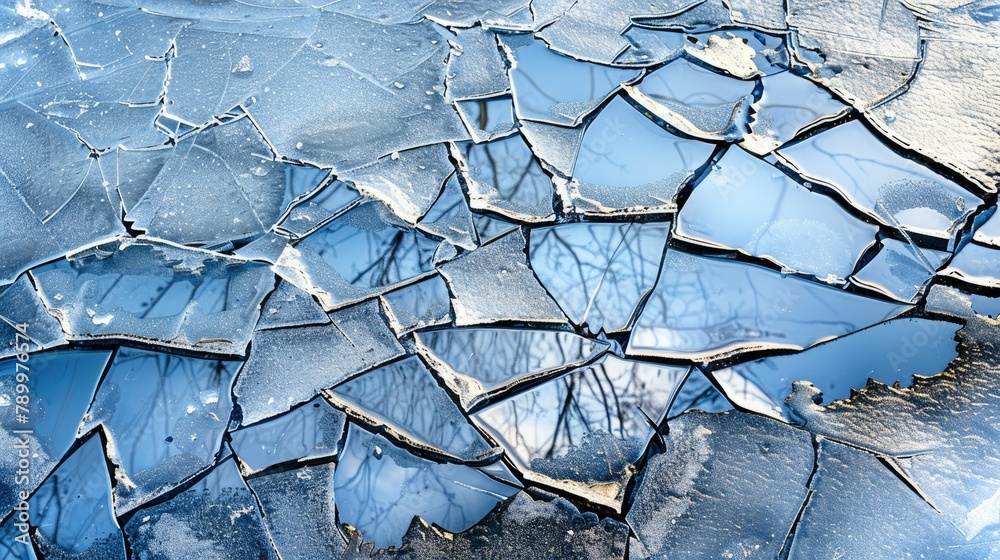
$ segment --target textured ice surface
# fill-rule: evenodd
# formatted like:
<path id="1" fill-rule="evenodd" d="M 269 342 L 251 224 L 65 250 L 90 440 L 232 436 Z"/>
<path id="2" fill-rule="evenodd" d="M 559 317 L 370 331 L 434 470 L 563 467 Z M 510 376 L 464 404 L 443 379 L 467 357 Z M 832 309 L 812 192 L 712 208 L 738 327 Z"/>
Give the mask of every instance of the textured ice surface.
<path id="1" fill-rule="evenodd" d="M 628 522 L 636 536 L 630 547 L 630 558 L 699 557 L 733 557 L 776 558 L 807 495 L 807 486 L 814 460 L 813 446 L 808 434 L 752 415 L 733 413 L 718 415 L 690 413 L 675 421 L 665 441 L 666 452 L 651 457 L 644 476 L 635 489 L 635 499 L 627 516 Z"/>
<path id="2" fill-rule="evenodd" d="M 136 511 L 124 528 L 134 556 L 141 558 L 173 558 L 196 557 L 211 560 L 237 558 L 272 560 L 277 558 L 260 516 L 254 496 L 241 478 L 234 459 L 228 457 L 183 492 L 167 501 Z"/>
<path id="3" fill-rule="evenodd" d="M 0 12 L 0 558 L 440 558 L 531 559 L 907 557 L 1000 557 L 1000 465 L 996 465 L 1000 226 L 997 217 L 1000 12 L 990 3 L 911 0 L 389 0 L 377 1 L 11 0 Z"/>
<path id="4" fill-rule="evenodd" d="M 259 503 L 264 516 L 264 524 L 275 549 L 282 559 L 294 559 L 309 560 L 326 557 L 336 558 L 346 550 L 346 543 L 337 526 L 334 486 L 335 465 L 331 462 L 314 465 L 249 479 L 248 484 Z"/>
<path id="5" fill-rule="evenodd" d="M 16 357 L 0 361 L 0 401 L 4 414 L 0 436 L 4 444 L 0 451 L 0 471 L 6 483 L 0 486 L 0 504 L 7 513 L 19 502 L 19 491 L 32 492 L 71 448 L 85 414 L 111 355 L 108 351 L 64 350 L 29 355 L 27 365 Z M 20 422 L 16 414 L 18 401 L 18 384 L 27 386 L 37 404 L 28 406 L 27 422 Z M 18 481 L 17 473 L 25 441 L 30 452 L 31 476 Z M 33 433 L 17 433 L 13 431 L 26 429 Z"/>
<path id="6" fill-rule="evenodd" d="M 34 270 L 31 274 L 47 307 L 59 320 L 70 337 L 79 340 L 124 339 L 143 343 L 151 341 L 167 346 L 230 355 L 244 355 L 259 314 L 259 304 L 274 285 L 274 275 L 266 265 L 228 257 L 214 252 L 182 248 L 159 242 L 124 240 L 105 245 Z"/>
<path id="7" fill-rule="evenodd" d="M 295 404 L 307 401 L 322 390 L 401 355 L 403 350 L 386 324 L 375 301 L 370 301 L 330 314 L 330 324 L 264 330 L 258 331 L 249 355 L 232 390 L 242 413 L 242 424 L 247 425 L 289 410 Z M 280 393 L 271 392 L 276 387 L 281 387 Z"/>

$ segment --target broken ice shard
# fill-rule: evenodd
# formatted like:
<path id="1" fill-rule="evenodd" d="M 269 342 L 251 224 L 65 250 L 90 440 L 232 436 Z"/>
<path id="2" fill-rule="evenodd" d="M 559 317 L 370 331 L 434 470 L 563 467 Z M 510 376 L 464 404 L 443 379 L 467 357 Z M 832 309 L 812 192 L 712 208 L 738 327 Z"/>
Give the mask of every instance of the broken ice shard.
<path id="1" fill-rule="evenodd" d="M 916 162 L 897 154 L 871 133 L 860 121 L 855 120 L 827 130 L 779 150 L 778 157 L 809 181 L 831 189 L 853 206 L 880 223 L 934 240 L 948 249 L 954 248 L 955 233 L 983 201 L 952 181 Z"/>
<path id="2" fill-rule="evenodd" d="M 344 434 L 346 418 L 343 412 L 335 409 L 320 396 L 286 413 L 270 420 L 230 432 L 232 448 L 238 458 L 241 471 L 248 475 L 259 472 L 272 466 L 291 462 L 333 457 L 337 454 L 339 443 Z"/>
<path id="3" fill-rule="evenodd" d="M 201 250 L 184 248 L 153 241 L 127 239 L 99 247 L 33 270 L 31 274 L 47 307 L 60 321 L 69 338 L 75 340 L 128 340 L 227 355 L 241 355 L 245 352 L 264 297 L 274 287 L 274 278 L 268 266 Z"/>
<path id="4" fill-rule="evenodd" d="M 584 364 L 598 357 L 608 348 L 608 343 L 582 337 L 569 332 L 509 329 L 462 328 L 422 332 L 416 335 L 418 351 L 438 374 L 453 393 L 457 395 L 463 407 L 468 410 L 520 383 L 550 377 Z"/>
<path id="5" fill-rule="evenodd" d="M 687 366 L 667 366 L 624 360 L 608 355 L 600 361 L 502 401 L 475 414 L 474 419 L 503 444 L 528 480 L 565 491 L 620 512 L 626 487 L 647 444 L 688 372 Z"/>
<path id="6" fill-rule="evenodd" d="M 169 500 L 138 511 L 131 518 L 124 527 L 132 551 L 138 558 L 175 558 L 190 557 L 213 558 L 241 558 L 263 560 L 277 560 L 276 555 L 264 527 L 253 495 L 240 476 L 234 459 L 227 458 L 185 490 Z"/>
<path id="7" fill-rule="evenodd" d="M 519 231 L 514 231 L 438 268 L 447 281 L 451 292 L 456 324 L 460 326 L 506 322 L 552 323 L 565 323 L 566 317 L 541 285 L 528 266 L 525 251 L 525 239 Z"/>
<path id="8" fill-rule="evenodd" d="M 960 249 L 945 269 L 941 271 L 941 275 L 956 278 L 969 284 L 991 288 L 1000 287 L 1000 271 L 998 271 L 997 264 L 1000 259 L 1000 249 L 989 247 L 973 242 Z"/>
<path id="9" fill-rule="evenodd" d="M 551 501 L 534 500 L 525 492 L 520 492 L 515 496 L 499 504 L 479 523 L 460 533 L 445 532 L 421 519 L 414 520 L 403 538 L 403 547 L 379 550 L 371 557 L 380 560 L 445 560 L 457 558 L 475 558 L 483 560 L 533 560 L 547 556 L 554 558 L 589 558 L 607 560 L 625 560 L 628 526 L 608 517 L 600 518 L 593 513 L 581 511 L 564 498 L 557 498 Z M 368 560 L 369 556 L 360 545 L 355 556 L 345 555 L 345 560 Z"/>
<path id="10" fill-rule="evenodd" d="M 108 190 L 105 177 L 110 174 L 73 133 L 18 103 L 0 105 L 0 135 L 8 142 L 0 157 L 0 283 L 9 283 L 30 267 L 81 248 L 106 242 L 125 231 L 119 215 L 119 205 Z"/>
<path id="11" fill-rule="evenodd" d="M 737 80 L 708 70 L 685 60 L 677 60 L 645 76 L 637 85 L 624 87 L 628 95 L 643 107 L 671 127 L 683 133 L 706 140 L 720 140 L 737 141 L 743 138 L 749 118 L 750 105 L 753 99 L 754 82 Z"/>
<path id="12" fill-rule="evenodd" d="M 512 60 L 510 73 L 515 107 L 518 118 L 538 121 L 567 126 L 576 126 L 585 116 L 618 90 L 620 84 L 633 80 L 641 74 L 638 70 L 615 68 L 579 61 L 552 51 L 544 42 L 525 35 L 501 35 L 501 41 Z"/>
<path id="13" fill-rule="evenodd" d="M 630 326 L 633 314 L 655 283 L 669 232 L 670 222 L 653 223 L 590 223 L 568 224 L 531 230 L 529 252 L 530 264 L 542 284 L 575 325 L 587 325 L 591 332 L 621 332 Z"/>
<path id="14" fill-rule="evenodd" d="M 880 555 L 896 557 L 955 558 L 993 557 L 1000 551 L 996 542 L 970 542 L 938 511 L 902 480 L 875 455 L 825 439 L 819 442 L 816 471 L 810 482 L 810 497 L 804 507 L 789 548 L 789 557 L 813 557 L 824 554 L 833 548 L 849 557 Z"/>
<path id="15" fill-rule="evenodd" d="M 339 558 L 346 548 L 346 543 L 337 525 L 334 491 L 335 463 L 322 463 L 249 479 L 247 483 L 255 495 L 264 514 L 264 523 L 268 534 L 282 560 L 314 560 L 320 558 Z"/>
<path id="16" fill-rule="evenodd" d="M 35 539 L 46 558 L 86 558 L 116 560 L 126 558 L 125 543 L 112 506 L 112 488 L 100 434 L 94 433 L 55 470 L 31 498 L 31 525 L 36 527 Z"/>
<path id="17" fill-rule="evenodd" d="M 433 271 L 432 257 L 439 243 L 421 232 L 402 223 L 381 203 L 373 201 L 354 207 L 299 242 L 286 248 L 279 258 L 276 269 L 286 280 L 317 297 L 327 310 L 333 310 L 384 292 L 389 288 Z"/>
<path id="18" fill-rule="evenodd" d="M 834 337 L 843 335 L 889 319 L 905 311 L 907 307 L 857 295 L 741 262 L 698 256 L 671 248 L 667 252 L 659 280 L 634 327 L 627 351 L 631 356 L 654 356 L 703 360 L 741 352 L 766 349 L 801 349 Z"/>
<path id="19" fill-rule="evenodd" d="M 242 412 L 242 424 L 248 425 L 284 412 L 296 404 L 309 400 L 322 390 L 337 384 L 357 374 L 387 362 L 403 354 L 403 350 L 382 317 L 377 301 L 371 300 L 330 314 L 331 323 L 290 328 L 258 330 L 248 358 L 241 370 L 233 391 Z M 275 393 L 274 387 L 281 387 L 281 392 Z"/>
<path id="20" fill-rule="evenodd" d="M 0 408 L 3 412 L 0 429 L 0 474 L 12 483 L 0 484 L 0 515 L 5 515 L 18 503 L 17 490 L 31 491 L 38 486 L 72 446 L 78 430 L 111 355 L 110 351 L 84 350 L 75 349 L 31 354 L 26 365 L 15 358 L 0 361 Z M 31 475 L 24 488 L 13 484 L 19 461 L 18 446 L 26 440 L 31 451 Z M 30 392 L 29 413 L 18 418 L 16 408 L 19 384 L 27 386 Z M 13 431 L 27 429 L 32 430 L 33 434 L 18 434 Z"/>
<path id="21" fill-rule="evenodd" d="M 413 331 L 430 327 L 449 324 L 452 318 L 449 293 L 445 282 L 440 275 L 435 275 L 427 279 L 385 294 L 382 297 L 392 329 L 399 335 Z"/>
<path id="22" fill-rule="evenodd" d="M 134 228 L 163 239 L 189 245 L 211 245 L 222 242 L 252 239 L 271 228 L 279 217 L 286 188 L 285 164 L 275 161 L 263 138 L 248 118 L 242 118 L 220 125 L 212 126 L 179 140 L 171 155 L 139 201 L 129 208 L 125 218 Z"/>
<path id="23" fill-rule="evenodd" d="M 791 422 L 794 417 L 785 399 L 792 393 L 792 381 L 806 380 L 820 391 L 826 404 L 849 398 L 852 390 L 861 390 L 871 378 L 888 385 L 898 382 L 907 387 L 914 375 L 933 375 L 943 370 L 956 355 L 954 335 L 959 326 L 948 322 L 902 317 L 816 346 L 799 353 L 764 358 L 713 371 L 711 376 L 732 400 L 742 408 Z"/>
<path id="24" fill-rule="evenodd" d="M 719 415 L 689 413 L 672 422 L 669 435 L 665 437 L 666 452 L 650 456 L 644 476 L 636 487 L 632 506 L 627 515 L 628 522 L 636 536 L 630 547 L 630 558 L 662 558 L 684 556 L 696 551 L 698 555 L 725 557 L 738 550 L 764 558 L 777 557 L 807 495 L 807 484 L 813 465 L 813 446 L 807 433 L 754 415 L 732 412 Z"/>
<path id="25" fill-rule="evenodd" d="M 916 377 L 911 388 L 901 389 L 879 383 L 870 384 L 848 401 L 838 402 L 826 407 L 816 403 L 818 390 L 804 383 L 796 383 L 788 404 L 796 420 L 811 432 L 881 455 L 886 463 L 970 541 L 993 541 L 1000 526 L 995 507 L 1000 497 L 1000 484 L 995 475 L 1000 465 L 996 451 L 995 422 L 998 397 L 996 370 L 1000 358 L 997 354 L 996 335 L 999 324 L 993 319 L 975 315 L 967 318 L 965 327 L 958 332 L 958 356 L 942 373 L 929 377 Z"/>
<path id="26" fill-rule="evenodd" d="M 338 499 L 338 518 L 360 531 L 364 538 L 380 548 L 392 545 L 399 546 L 414 514 L 453 532 L 463 531 L 481 519 L 499 502 L 515 494 L 516 489 L 493 479 L 471 467 L 446 463 L 440 464 L 416 457 L 383 439 L 351 424 L 343 454 L 339 457 L 335 477 L 335 494 Z"/>
<path id="27" fill-rule="evenodd" d="M 633 107 L 619 95 L 604 107 L 586 129 L 573 174 L 574 179 L 566 186 L 569 196 L 569 202 L 576 211 L 589 215 L 637 213 L 670 212 L 676 210 L 676 195 L 680 188 L 711 155 L 714 149 L 714 144 L 673 135 L 660 127 Z M 658 165 L 647 165 L 651 161 L 656 161 Z"/>
<path id="28" fill-rule="evenodd" d="M 554 190 L 551 179 L 545 173 L 523 137 L 518 134 L 502 139 L 480 144 L 467 143 L 459 146 L 456 155 L 468 186 L 471 209 L 492 211 L 514 220 L 528 222 L 550 221 L 553 216 L 553 205 Z"/>
<path id="29" fill-rule="evenodd" d="M 188 357 L 121 347 L 117 353 L 107 375 L 102 381 L 79 433 L 84 433 L 100 425 L 108 436 L 109 456 L 116 465 L 115 507 L 119 515 L 134 509 L 150 499 L 174 489 L 211 465 L 220 449 L 224 432 L 229 424 L 232 402 L 230 390 L 239 363 Z"/>
<path id="30" fill-rule="evenodd" d="M 951 257 L 950 253 L 922 248 L 910 243 L 884 237 L 880 242 L 881 247 L 876 255 L 850 278 L 853 283 L 872 289 L 898 301 L 906 303 L 915 303 L 924 291 L 927 284 L 934 278 L 935 272 Z"/>
<path id="31" fill-rule="evenodd" d="M 676 218 L 675 234 L 678 238 L 715 248 L 736 249 L 749 255 L 769 260 L 790 271 L 806 273 L 831 283 L 843 283 L 855 268 L 855 263 L 875 240 L 876 227 L 856 219 L 832 200 L 809 190 L 774 167 L 733 145 L 712 168 L 708 175 L 697 184 Z"/>
<path id="32" fill-rule="evenodd" d="M 33 352 L 64 344 L 66 339 L 58 321 L 50 315 L 25 274 L 11 285 L 0 287 L 0 340 L 8 341 L 5 347 L 0 348 L 0 357 L 9 357 L 22 352 L 17 348 L 22 343 L 28 343 L 27 352 Z M 18 340 L 18 333 L 22 335 Z"/>
<path id="33" fill-rule="evenodd" d="M 330 400 L 358 421 L 374 428 L 385 430 L 392 438 L 418 450 L 455 462 L 481 460 L 497 454 L 468 421 L 449 395 L 426 368 L 418 357 L 411 356 L 361 375 L 334 387 L 325 393 Z"/>

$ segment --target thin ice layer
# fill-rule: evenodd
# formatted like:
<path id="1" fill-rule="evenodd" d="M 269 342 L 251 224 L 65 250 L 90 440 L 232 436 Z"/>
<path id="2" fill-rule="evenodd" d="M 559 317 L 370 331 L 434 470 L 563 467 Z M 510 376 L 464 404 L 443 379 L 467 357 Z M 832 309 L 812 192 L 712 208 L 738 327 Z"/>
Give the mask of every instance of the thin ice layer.
<path id="1" fill-rule="evenodd" d="M 820 391 L 825 404 L 850 398 L 853 390 L 861 390 L 872 379 L 888 385 L 900 383 L 908 387 L 914 375 L 932 375 L 944 370 L 956 355 L 955 333 L 960 326 L 949 322 L 912 318 L 905 318 L 889 321 L 794 354 L 764 358 L 713 371 L 711 376 L 733 401 L 741 408 L 790 422 L 794 414 L 785 399 L 792 393 L 792 382 L 806 380 Z"/>
<path id="2" fill-rule="evenodd" d="M 742 262 L 703 257 L 670 248 L 667 252 L 659 280 L 636 323 L 626 353 L 633 356 L 655 356 L 702 360 L 740 352 L 768 349 L 801 349 L 831 338 L 843 335 L 889 319 L 907 310 L 907 306 L 867 298 Z"/>
<path id="3" fill-rule="evenodd" d="M 379 294 L 390 288 L 433 271 L 432 258 L 438 242 L 397 220 L 383 204 L 373 201 L 356 206 L 296 244 L 286 248 L 279 258 L 276 269 L 285 279 L 316 297 L 327 311 L 352 304 Z"/>
<path id="4" fill-rule="evenodd" d="M 772 166 L 733 145 L 693 190 L 677 217 L 674 233 L 678 238 L 712 247 L 738 250 L 749 255 L 769 260 L 787 270 L 809 274 L 827 282 L 842 283 L 854 270 L 855 264 L 868 247 L 874 243 L 877 228 L 856 219 L 832 200 L 808 189 Z"/>
<path id="5" fill-rule="evenodd" d="M 138 202 L 129 208 L 125 218 L 136 229 L 173 242 L 191 245 L 211 245 L 227 241 L 251 239 L 267 231 L 279 218 L 286 189 L 286 164 L 275 162 L 268 146 L 249 118 L 241 118 L 224 124 L 209 127 L 178 141 L 172 153 Z"/>
<path id="6" fill-rule="evenodd" d="M 241 470 L 246 475 L 254 474 L 277 464 L 331 457 L 337 455 L 339 443 L 344 434 L 346 419 L 344 413 L 334 408 L 321 397 L 317 397 L 291 411 L 267 421 L 230 432 L 232 448 L 238 459 Z"/>
<path id="7" fill-rule="evenodd" d="M 983 201 L 952 181 L 917 162 L 897 154 L 870 132 L 861 122 L 854 120 L 781 149 L 778 153 L 779 158 L 807 180 L 829 187 L 860 211 L 886 225 L 943 241 L 947 248 L 952 248 L 954 234 Z"/>
<path id="8" fill-rule="evenodd" d="M 757 416 L 733 412 L 719 415 L 689 413 L 671 423 L 664 453 L 651 456 L 643 478 L 637 485 L 627 519 L 637 538 L 630 545 L 630 558 L 723 557 L 737 554 L 751 558 L 776 558 L 807 494 L 807 484 L 814 460 L 813 446 L 807 433 Z"/>
<path id="9" fill-rule="evenodd" d="M 588 558 L 607 560 L 625 560 L 628 526 L 609 518 L 600 518 L 591 512 L 581 512 L 564 498 L 557 498 L 549 502 L 532 499 L 525 491 L 497 505 L 481 522 L 458 534 L 443 531 L 422 520 L 412 523 L 404 537 L 402 547 L 375 551 L 371 559 L 444 560 L 459 558 L 475 558 L 485 560 L 535 560 L 546 557 L 557 558 Z M 345 560 L 368 560 L 369 556 L 360 547 L 350 550 Z"/>
<path id="10" fill-rule="evenodd" d="M 419 352 L 459 399 L 463 407 L 467 410 L 489 397 L 503 391 L 519 382 L 555 375 L 581 365 L 597 357 L 607 349 L 607 343 L 581 337 L 569 332 L 508 329 L 465 328 L 422 332 L 415 336 Z"/>
<path id="11" fill-rule="evenodd" d="M 680 188 L 711 155 L 714 149 L 713 144 L 673 135 L 658 126 L 619 96 L 606 105 L 587 127 L 573 173 L 573 179 L 566 186 L 571 207 L 579 212 L 590 215 L 661 212 L 669 212 L 676 209 L 676 196 Z M 653 160 L 657 165 L 648 165 Z"/>
<path id="12" fill-rule="evenodd" d="M 480 144 L 469 143 L 458 146 L 456 155 L 468 189 L 472 209 L 491 211 L 511 219 L 526 222 L 550 221 L 553 216 L 553 205 L 554 191 L 551 179 L 545 173 L 523 137 L 514 135 L 507 138 Z"/>
<path id="13" fill-rule="evenodd" d="M 416 356 L 411 356 L 356 377 L 325 392 L 326 397 L 360 422 L 386 431 L 396 440 L 418 450 L 456 461 L 479 461 L 495 451 L 470 423 L 449 395 Z"/>
<path id="14" fill-rule="evenodd" d="M 591 332 L 617 332 L 627 329 L 635 311 L 654 285 L 669 234 L 670 222 L 613 224 L 590 223 L 568 224 L 531 230 L 529 256 L 532 268 L 541 282 L 574 324 L 587 326 Z"/>
<path id="15" fill-rule="evenodd" d="M 365 166 L 342 172 L 337 178 L 352 183 L 361 194 L 382 201 L 395 215 L 412 226 L 426 213 L 437 198 L 445 181 L 455 170 L 449 159 L 447 147 L 441 143 L 390 154 Z"/>
<path id="16" fill-rule="evenodd" d="M 238 362 L 208 360 L 128 348 L 120 348 L 107 375 L 102 381 L 80 430 L 81 434 L 101 425 L 108 437 L 108 454 L 116 466 L 115 506 L 117 514 L 121 515 L 138 507 L 148 500 L 171 490 L 213 464 L 229 422 L 232 405 L 230 389 L 238 368 Z"/>
<path id="17" fill-rule="evenodd" d="M 0 361 L 0 464 L 0 473 L 7 482 L 0 486 L 0 517 L 4 516 L 19 502 L 18 495 L 20 491 L 31 492 L 40 484 L 72 446 L 81 422 L 111 355 L 109 351 L 80 350 L 76 349 L 30 354 L 26 363 L 13 358 Z M 20 458 L 18 446 L 26 442 L 31 451 L 30 464 L 30 476 L 21 485 L 15 476 Z M 26 394 L 17 390 L 19 384 L 27 386 L 29 398 L 26 412 L 17 410 L 17 396 Z M 32 430 L 31 434 L 17 434 L 15 430 Z"/>
<path id="18" fill-rule="evenodd" d="M 66 339 L 58 321 L 49 314 L 27 276 L 23 275 L 11 285 L 0 288 L 0 340 L 8 341 L 6 345 L 0 349 L 0 357 L 12 357 L 22 349 L 21 343 L 27 343 L 27 351 L 34 352 L 65 344 Z M 18 332 L 22 335 L 19 341 Z"/>
<path id="19" fill-rule="evenodd" d="M 913 244 L 889 238 L 880 239 L 881 246 L 876 256 L 850 278 L 853 283 L 872 289 L 898 301 L 906 303 L 915 303 L 921 296 L 939 268 L 951 257 L 951 253 L 922 248 Z"/>
<path id="20" fill-rule="evenodd" d="M 182 248 L 153 241 L 126 239 L 35 269 L 31 273 L 46 306 L 60 321 L 69 338 L 77 340 L 122 339 L 227 355 L 242 355 L 250 341 L 253 326 L 258 320 L 261 301 L 274 287 L 274 277 L 266 264 L 249 262 L 212 252 Z"/>
<path id="21" fill-rule="evenodd" d="M 341 170 L 368 163 L 393 152 L 444 141 L 468 138 L 468 133 L 453 105 L 443 97 L 449 44 L 431 22 L 426 20 L 410 24 L 384 24 L 332 12 L 322 12 L 311 36 L 304 46 L 295 52 L 253 100 L 247 110 L 266 133 L 279 154 L 297 160 Z"/>
<path id="22" fill-rule="evenodd" d="M 30 524 L 36 528 L 35 541 L 46 558 L 83 558 L 117 560 L 126 558 L 125 543 L 112 506 L 112 489 L 101 439 L 98 434 L 93 434 L 63 462 L 30 499 Z"/>
<path id="23" fill-rule="evenodd" d="M 227 458 L 187 489 L 165 502 L 137 511 L 124 527 L 133 554 L 140 558 L 201 558 L 209 560 L 222 560 L 228 558 L 242 558 L 264 560 L 273 560 L 277 558 L 261 519 L 255 499 L 240 476 L 234 459 Z"/>
<path id="24" fill-rule="evenodd" d="M 336 509 L 334 494 L 334 463 L 324 463 L 250 479 L 246 481 L 256 497 L 264 514 L 264 523 L 268 534 L 282 560 L 314 560 L 320 558 L 339 558 L 346 548 L 345 540 L 337 528 Z"/>
<path id="25" fill-rule="evenodd" d="M 515 494 L 517 489 L 501 483 L 470 467 L 446 463 L 435 463 L 414 456 L 383 439 L 351 424 L 344 452 L 338 461 L 334 481 L 335 493 L 338 499 L 338 517 L 341 523 L 349 524 L 360 532 L 364 539 L 381 548 L 391 545 L 399 546 L 415 514 L 451 532 L 463 531 L 479 521 L 499 502 Z"/>
<path id="26" fill-rule="evenodd" d="M 519 231 L 513 231 L 460 258 L 440 266 L 439 270 L 448 282 L 451 293 L 456 325 L 461 326 L 515 321 L 537 323 L 565 323 L 565 316 L 541 285 L 528 265 L 525 253 L 525 239 Z"/>
<path id="27" fill-rule="evenodd" d="M 641 74 L 636 70 L 615 68 L 582 62 L 550 50 L 544 41 L 521 35 L 501 36 L 501 41 L 511 59 L 510 75 L 515 108 L 518 118 L 539 121 L 557 125 L 572 126 L 579 124 L 583 118 L 617 90 L 622 83 L 630 82 Z"/>
<path id="28" fill-rule="evenodd" d="M 667 407 L 688 373 L 689 368 L 623 360 L 609 355 L 596 363 L 545 383 L 476 413 L 474 419 L 503 445 L 528 480 L 558 489 L 620 512 L 625 494 L 625 489 L 659 421 L 665 416 Z"/>
<path id="29" fill-rule="evenodd" d="M 908 483 L 968 539 L 993 540 L 1000 526 L 996 505 L 1000 491 L 1000 482 L 995 430 L 998 421 L 997 372 L 1000 362 L 996 346 L 997 321 L 977 315 L 966 318 L 966 327 L 959 331 L 958 356 L 943 373 L 930 378 L 916 377 L 912 388 L 901 389 L 874 383 L 847 401 L 824 407 L 813 402 L 817 389 L 798 383 L 788 402 L 797 420 L 812 432 L 883 455 Z"/>
<path id="30" fill-rule="evenodd" d="M 958 279 L 970 284 L 990 288 L 1000 287 L 1000 270 L 997 265 L 1000 260 L 1000 250 L 975 243 L 970 243 L 962 248 L 941 272 L 941 275 Z"/>
<path id="31" fill-rule="evenodd" d="M 0 283 L 10 282 L 30 267 L 80 248 L 105 242 L 126 231 L 119 217 L 118 203 L 114 201 L 104 184 L 108 175 L 100 159 L 91 157 L 91 153 L 72 132 L 18 104 L 0 105 L 0 136 L 8 140 L 0 156 Z"/>
<path id="32" fill-rule="evenodd" d="M 727 77 L 682 59 L 673 62 L 647 75 L 636 86 L 626 86 L 625 91 L 637 103 L 671 127 L 683 133 L 705 140 L 717 140 L 736 141 L 743 137 L 749 120 L 749 111 L 755 83 Z"/>
<path id="33" fill-rule="evenodd" d="M 330 314 L 331 324 L 257 331 L 248 359 L 241 370 L 233 391 L 242 412 L 242 424 L 248 425 L 289 410 L 293 405 L 309 400 L 323 389 L 337 384 L 359 373 L 378 366 L 403 354 L 403 350 L 386 324 L 376 301 L 370 301 Z"/>
<path id="34" fill-rule="evenodd" d="M 450 323 L 452 318 L 449 293 L 445 282 L 440 275 L 435 275 L 425 280 L 382 295 L 382 300 L 393 331 L 400 335 L 416 330 Z"/>

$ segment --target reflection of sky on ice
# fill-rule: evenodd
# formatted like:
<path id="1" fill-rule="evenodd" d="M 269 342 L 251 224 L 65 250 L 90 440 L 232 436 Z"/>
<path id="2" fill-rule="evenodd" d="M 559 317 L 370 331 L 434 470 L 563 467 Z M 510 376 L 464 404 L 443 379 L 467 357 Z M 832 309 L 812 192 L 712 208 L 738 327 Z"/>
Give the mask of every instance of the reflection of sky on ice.
<path id="1" fill-rule="evenodd" d="M 231 3 L 34 0 L 0 9 L 0 363 L 0 558 L 635 558 L 684 556 L 811 557 L 831 549 L 848 556 L 994 557 L 1000 555 L 997 353 L 1000 236 L 995 206 L 1000 134 L 989 118 L 1000 94 L 995 11 L 977 5 L 917 7 L 899 2 L 689 2 L 535 2 Z M 22 436 L 30 443 L 30 481 L 16 482 Z M 18 526 L 18 491 L 29 494 L 31 522 Z"/>

